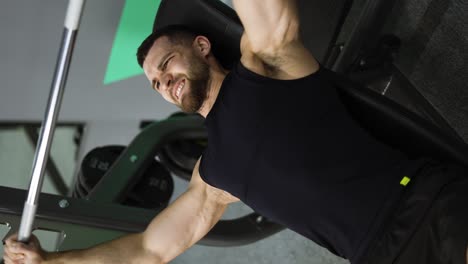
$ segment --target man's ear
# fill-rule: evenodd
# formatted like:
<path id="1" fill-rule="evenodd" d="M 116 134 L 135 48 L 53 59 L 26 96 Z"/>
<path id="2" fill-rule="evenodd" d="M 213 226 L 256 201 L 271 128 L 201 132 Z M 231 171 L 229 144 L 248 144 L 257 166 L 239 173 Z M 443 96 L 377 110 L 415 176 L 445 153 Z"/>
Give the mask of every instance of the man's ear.
<path id="1" fill-rule="evenodd" d="M 207 56 L 211 51 L 211 44 L 209 40 L 204 36 L 197 36 L 194 41 L 193 44 L 195 49 L 200 52 L 202 56 Z"/>

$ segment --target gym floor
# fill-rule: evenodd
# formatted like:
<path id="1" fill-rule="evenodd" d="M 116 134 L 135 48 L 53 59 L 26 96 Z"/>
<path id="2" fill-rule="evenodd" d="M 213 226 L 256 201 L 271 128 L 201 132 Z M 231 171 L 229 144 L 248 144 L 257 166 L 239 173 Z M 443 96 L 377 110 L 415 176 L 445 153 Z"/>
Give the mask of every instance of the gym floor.
<path id="1" fill-rule="evenodd" d="M 401 38 L 403 45 L 395 63 L 397 67 L 457 133 L 462 138 L 468 143 L 468 92 L 466 85 L 468 78 L 466 67 L 468 56 L 468 2 L 461 0 L 400 0 L 392 12 L 385 31 L 396 35 Z M 334 256 L 313 243 L 288 230 L 286 230 L 269 238 L 250 245 L 232 248 L 215 248 L 203 246 L 195 246 L 172 262 L 177 263 L 234 263 L 347 263 L 347 261 Z M 3 173 L 0 179 L 0 185 L 24 189 L 28 188 L 30 173 L 34 150 L 21 127 L 0 127 L 0 167 Z M 75 170 L 75 161 L 76 147 L 73 141 L 75 130 L 69 127 L 64 127 L 57 130 L 52 150 L 52 156 L 67 184 L 71 184 L 73 174 Z M 230 209 L 226 217 L 232 217 L 250 210 L 241 204 Z M 53 249 L 53 235 L 44 234 L 43 244 L 48 249 Z M 50 181 L 46 178 L 44 192 L 57 193 Z M 404 100 L 396 87 L 394 92 L 390 92 L 395 100 Z M 176 192 L 180 193 L 185 183 L 177 180 Z M 353 11 L 356 15 L 359 11 L 361 1 L 357 1 Z M 0 235 L 4 234 L 7 228 L 0 225 Z M 347 23 L 352 24 L 355 19 L 352 15 Z"/>

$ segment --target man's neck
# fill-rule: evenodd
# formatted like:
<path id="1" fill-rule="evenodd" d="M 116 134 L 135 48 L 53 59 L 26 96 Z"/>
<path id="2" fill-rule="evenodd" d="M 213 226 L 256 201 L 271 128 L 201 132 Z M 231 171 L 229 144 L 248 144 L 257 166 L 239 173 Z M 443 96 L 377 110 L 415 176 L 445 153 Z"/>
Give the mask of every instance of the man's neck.
<path id="1" fill-rule="evenodd" d="M 208 94 L 206 99 L 202 106 L 198 112 L 201 115 L 206 118 L 211 110 L 216 101 L 223 82 L 228 72 L 228 71 L 222 68 L 218 68 L 211 71 L 211 76 L 210 80 L 208 84 Z"/>

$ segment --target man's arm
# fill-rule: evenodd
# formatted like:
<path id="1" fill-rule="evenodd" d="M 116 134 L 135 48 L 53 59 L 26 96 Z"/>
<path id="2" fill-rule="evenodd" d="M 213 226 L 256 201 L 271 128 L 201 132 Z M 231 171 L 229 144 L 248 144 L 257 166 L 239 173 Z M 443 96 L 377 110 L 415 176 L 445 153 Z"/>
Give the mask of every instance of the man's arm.
<path id="1" fill-rule="evenodd" d="M 155 254 L 162 256 L 163 263 L 166 263 L 174 258 L 183 252 L 206 235 L 211 228 L 218 222 L 229 203 L 240 201 L 237 198 L 222 190 L 213 187 L 205 183 L 201 178 L 199 172 L 200 159 L 195 166 L 191 181 L 187 192 L 173 203 L 170 210 L 165 210 L 156 218 L 150 224 L 144 234 L 144 243 L 145 247 Z"/>
<path id="2" fill-rule="evenodd" d="M 5 255 L 9 258 L 20 257 L 22 253 L 27 259 L 35 260 L 30 263 L 68 263 L 72 264 L 91 263 L 137 263 L 142 264 L 149 263 L 154 264 L 168 262 L 183 252 L 203 237 L 215 224 L 221 217 L 229 203 L 238 201 L 238 199 L 223 191 L 207 185 L 200 177 L 198 170 L 199 166 L 199 161 L 195 167 L 188 190 L 183 194 L 172 204 L 155 217 L 143 233 L 129 235 L 89 249 L 55 253 L 45 253 L 33 248 L 35 244 L 27 245 L 14 242 L 14 238 L 8 239 L 5 248 Z"/>
<path id="3" fill-rule="evenodd" d="M 306 48 L 302 44 L 299 34 L 299 20 L 297 8 L 295 0 L 233 0 L 234 7 L 241 20 L 245 30 L 241 41 L 242 63 L 248 68 L 262 75 L 282 79 L 294 79 L 306 76 L 318 70 L 319 64 Z"/>

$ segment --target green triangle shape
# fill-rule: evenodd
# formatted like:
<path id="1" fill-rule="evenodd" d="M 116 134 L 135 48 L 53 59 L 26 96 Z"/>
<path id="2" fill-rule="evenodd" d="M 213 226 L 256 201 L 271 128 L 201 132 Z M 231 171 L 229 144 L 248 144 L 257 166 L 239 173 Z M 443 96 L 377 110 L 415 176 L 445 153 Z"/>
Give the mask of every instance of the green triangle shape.
<path id="1" fill-rule="evenodd" d="M 151 33 L 154 20 L 161 1 L 162 0 L 126 0 L 118 27 L 116 33 L 103 83 L 106 85 L 142 74 L 143 71 L 138 64 L 136 58 L 136 53 L 137 49 L 143 40 Z"/>

